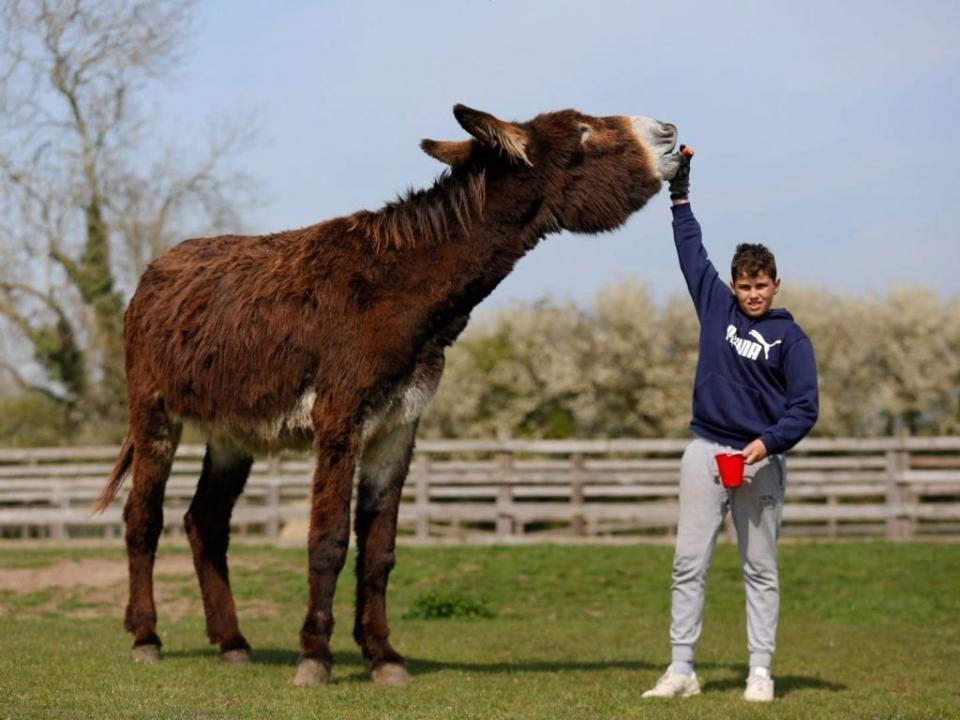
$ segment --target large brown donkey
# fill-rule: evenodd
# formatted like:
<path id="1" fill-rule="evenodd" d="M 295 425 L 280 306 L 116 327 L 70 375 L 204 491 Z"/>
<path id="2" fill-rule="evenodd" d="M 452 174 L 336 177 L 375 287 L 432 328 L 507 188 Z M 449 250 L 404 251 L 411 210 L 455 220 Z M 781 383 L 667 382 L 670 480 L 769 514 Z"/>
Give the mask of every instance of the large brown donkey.
<path id="1" fill-rule="evenodd" d="M 444 363 L 443 351 L 465 327 L 470 312 L 546 234 L 563 230 L 591 233 L 614 229 L 648 201 L 676 171 L 676 127 L 646 117 L 593 117 L 571 110 L 540 115 L 526 123 L 511 123 L 458 104 L 453 115 L 473 139 L 422 142 L 423 151 L 450 166 L 430 189 L 412 192 L 376 212 L 363 211 L 296 230 L 261 236 L 226 236 L 187 240 L 153 261 L 144 274 L 125 314 L 126 369 L 129 399 L 129 430 L 113 472 L 95 507 L 101 511 L 111 502 L 131 468 L 134 482 L 124 509 L 130 592 L 124 625 L 134 636 L 132 658 L 145 662 L 160 658 L 153 588 L 154 558 L 163 523 L 164 490 L 184 420 L 199 425 L 209 439 L 197 490 L 184 519 L 202 594 L 210 643 L 219 643 L 224 662 L 249 663 L 250 646 L 240 631 L 228 576 L 227 554 L 231 511 L 245 484 L 255 453 L 293 446 L 313 447 L 317 461 L 312 486 L 308 556 L 309 604 L 300 635 L 302 651 L 294 682 L 303 686 L 327 683 L 331 669 L 332 598 L 347 553 L 353 480 L 358 477 L 355 636 L 377 682 L 400 685 L 408 680 L 403 659 L 388 642 L 386 588 L 394 557 L 398 506 L 420 416 L 439 383 Z"/>

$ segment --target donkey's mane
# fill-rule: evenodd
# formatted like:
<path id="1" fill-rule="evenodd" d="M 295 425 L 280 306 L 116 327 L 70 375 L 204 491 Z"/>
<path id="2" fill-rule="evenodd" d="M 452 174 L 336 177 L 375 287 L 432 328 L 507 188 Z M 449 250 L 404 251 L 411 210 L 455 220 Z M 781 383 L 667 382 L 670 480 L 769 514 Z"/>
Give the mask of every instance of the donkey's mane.
<path id="1" fill-rule="evenodd" d="M 419 242 L 438 244 L 448 241 L 451 235 L 451 225 L 458 226 L 464 233 L 468 232 L 474 221 L 483 217 L 486 192 L 485 170 L 481 170 L 462 175 L 454 175 L 445 170 L 430 188 L 417 190 L 411 188 L 406 194 L 387 204 L 378 211 L 361 211 L 352 216 L 352 230 L 360 231 L 369 237 L 377 250 L 390 247 L 399 249 L 413 246 Z"/>

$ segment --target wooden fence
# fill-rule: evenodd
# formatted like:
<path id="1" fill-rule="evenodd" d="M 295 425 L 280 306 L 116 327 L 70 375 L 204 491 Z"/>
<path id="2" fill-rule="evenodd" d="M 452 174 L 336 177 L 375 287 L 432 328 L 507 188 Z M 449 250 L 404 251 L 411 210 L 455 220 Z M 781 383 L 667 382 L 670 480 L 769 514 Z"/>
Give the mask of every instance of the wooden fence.
<path id="1" fill-rule="evenodd" d="M 637 538 L 668 537 L 676 533 L 678 465 L 686 440 L 541 441 L 422 441 L 418 445 L 400 508 L 400 537 L 417 541 L 502 542 L 541 538 Z M 787 536 L 880 536 L 898 540 L 925 536 L 960 537 L 960 438 L 809 439 L 788 455 L 788 481 L 783 534 Z M 122 511 L 125 489 L 106 512 L 93 516 L 90 509 L 114 462 L 118 447 L 0 450 L 0 538 L 59 538 L 122 537 Z M 305 538 L 313 461 L 305 456 L 274 456 L 257 461 L 233 516 L 234 532 L 274 539 Z M 166 491 L 165 532 L 181 533 L 181 520 L 193 494 L 203 455 L 203 446 L 181 446 Z"/>

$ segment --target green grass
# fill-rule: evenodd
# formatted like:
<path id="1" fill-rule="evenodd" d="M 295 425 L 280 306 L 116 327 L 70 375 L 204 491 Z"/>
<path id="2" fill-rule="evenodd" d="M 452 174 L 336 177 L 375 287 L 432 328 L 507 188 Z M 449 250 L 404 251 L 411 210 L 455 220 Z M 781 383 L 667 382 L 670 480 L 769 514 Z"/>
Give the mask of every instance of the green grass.
<path id="1" fill-rule="evenodd" d="M 52 587 L 0 592 L 0 718 L 519 718 L 805 718 L 959 718 L 960 707 L 960 545 L 875 543 L 787 544 L 781 547 L 782 601 L 778 651 L 774 668 L 778 698 L 772 706 L 749 706 L 740 699 L 746 666 L 743 590 L 734 546 L 719 546 L 710 578 L 704 631 L 697 659 L 703 695 L 684 701 L 642 701 L 639 695 L 655 682 L 668 660 L 670 548 L 661 546 L 558 546 L 423 548 L 400 547 L 391 585 L 390 608 L 394 645 L 407 656 L 414 683 L 403 689 L 374 687 L 351 636 L 352 573 L 344 572 L 335 605 L 339 625 L 333 638 L 337 663 L 332 686 L 305 690 L 291 687 L 298 652 L 297 635 L 305 608 L 305 551 L 237 545 L 231 553 L 233 582 L 245 634 L 254 646 L 254 665 L 243 669 L 220 666 L 215 647 L 206 644 L 195 578 L 188 574 L 159 575 L 157 589 L 164 660 L 150 667 L 129 662 L 129 637 L 121 630 L 125 581 L 92 587 Z M 122 550 L 23 549 L 0 547 L 0 577 L 16 568 L 51 568 L 65 560 L 98 559 L 123 564 Z M 457 611 L 417 614 L 418 603 L 439 597 L 459 608 L 485 607 L 492 617 Z M 160 555 L 185 554 L 185 548 L 167 543 Z"/>

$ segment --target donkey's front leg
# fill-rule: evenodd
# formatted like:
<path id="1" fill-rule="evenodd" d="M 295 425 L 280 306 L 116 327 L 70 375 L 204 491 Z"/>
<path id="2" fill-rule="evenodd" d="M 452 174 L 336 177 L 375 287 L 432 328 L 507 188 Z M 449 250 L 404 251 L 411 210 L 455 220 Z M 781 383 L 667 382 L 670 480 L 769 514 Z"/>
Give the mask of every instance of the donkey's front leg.
<path id="1" fill-rule="evenodd" d="M 319 436 L 316 444 L 317 464 L 312 488 L 310 525 L 308 541 L 308 565 L 309 601 L 307 614 L 300 634 L 302 653 L 294 681 L 297 686 L 312 686 L 325 684 L 329 681 L 333 660 L 329 643 L 334 624 L 332 604 L 337 578 L 345 562 L 350 530 L 350 502 L 357 445 L 357 438 L 352 434 L 346 437 L 341 436 L 328 440 Z"/>
<path id="2" fill-rule="evenodd" d="M 360 644 L 365 658 L 370 661 L 372 679 L 380 685 L 403 685 L 410 681 L 403 659 L 388 642 L 389 630 L 386 614 L 386 593 L 389 574 L 395 563 L 395 545 L 399 504 L 413 449 L 416 426 L 415 422 L 395 428 L 369 440 L 361 453 L 359 467 L 359 494 L 356 513 L 357 557 L 357 590 L 354 638 Z"/>

